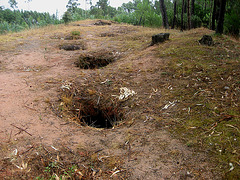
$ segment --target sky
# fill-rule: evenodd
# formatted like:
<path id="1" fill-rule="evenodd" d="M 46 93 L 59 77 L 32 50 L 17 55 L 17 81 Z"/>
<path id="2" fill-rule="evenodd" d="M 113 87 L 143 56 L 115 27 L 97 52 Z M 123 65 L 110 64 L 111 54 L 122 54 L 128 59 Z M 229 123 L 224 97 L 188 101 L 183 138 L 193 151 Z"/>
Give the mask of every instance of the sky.
<path id="1" fill-rule="evenodd" d="M 18 6 L 17 4 L 19 10 L 30 10 L 40 12 L 48 12 L 51 14 L 55 14 L 57 9 L 60 17 L 66 10 L 66 6 L 68 2 L 68 0 L 32 0 L 31 2 L 27 3 L 26 4 L 27 0 L 17 0 L 18 4 Z M 124 3 L 126 3 L 133 0 L 109 0 L 110 4 L 110 6 L 115 7 L 119 7 Z M 81 5 L 79 6 L 84 9 L 89 9 L 90 5 L 88 4 L 86 4 L 86 0 L 80 0 L 78 1 Z M 0 0 L 0 6 L 4 6 L 6 8 L 10 8 L 9 4 L 8 3 L 9 0 Z M 98 0 L 92 0 L 92 4 L 95 5 Z"/>

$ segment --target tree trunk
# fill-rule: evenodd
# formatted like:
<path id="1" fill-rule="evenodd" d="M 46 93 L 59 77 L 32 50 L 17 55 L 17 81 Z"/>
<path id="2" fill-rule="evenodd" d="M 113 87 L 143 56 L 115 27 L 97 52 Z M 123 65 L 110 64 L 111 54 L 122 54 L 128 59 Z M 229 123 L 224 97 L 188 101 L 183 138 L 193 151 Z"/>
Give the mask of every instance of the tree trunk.
<path id="1" fill-rule="evenodd" d="M 212 12 L 211 10 L 210 12 L 209 23 L 208 21 L 209 25 L 209 29 L 213 28 L 212 27 L 211 20 L 212 22 Z M 210 3 L 210 8 L 212 11 L 213 8 L 213 1 L 215 0 L 210 0 L 209 5 Z"/>
<path id="2" fill-rule="evenodd" d="M 191 0 L 191 18 L 194 14 L 195 12 L 195 0 Z M 195 28 L 195 25 L 194 21 L 191 21 L 191 28 Z"/>
<path id="3" fill-rule="evenodd" d="M 140 26 L 142 22 L 142 17 L 141 15 L 138 25 Z"/>
<path id="4" fill-rule="evenodd" d="M 184 5 L 184 13 L 187 13 L 187 2 L 185 0 Z"/>
<path id="5" fill-rule="evenodd" d="M 174 0 L 174 13 L 173 20 L 172 29 L 174 29 L 176 21 L 176 0 Z"/>
<path id="6" fill-rule="evenodd" d="M 191 15 L 194 15 L 195 5 L 195 0 L 191 0 Z"/>
<path id="7" fill-rule="evenodd" d="M 204 12 L 206 13 L 207 1 L 205 0 Z"/>
<path id="8" fill-rule="evenodd" d="M 220 9 L 221 3 L 220 1 L 222 0 L 216 0 L 216 21 L 218 21 L 220 13 Z"/>
<path id="9" fill-rule="evenodd" d="M 165 29 L 169 29 L 169 25 L 168 20 L 166 9 L 164 2 L 164 0 L 159 0 L 160 6 L 160 8 L 162 16 L 163 25 Z"/>
<path id="10" fill-rule="evenodd" d="M 182 0 L 182 6 L 181 19 L 181 30 L 182 32 L 184 28 L 183 25 L 183 21 L 184 7 L 185 5 L 184 0 Z"/>
<path id="11" fill-rule="evenodd" d="M 191 20 L 190 7 L 190 0 L 188 0 L 187 5 L 187 9 L 188 23 L 188 28 L 190 31 L 191 27 Z"/>
<path id="12" fill-rule="evenodd" d="M 224 19 L 226 4 L 226 0 L 221 0 L 221 2 L 220 9 L 218 22 L 217 26 L 216 33 L 221 34 L 223 33 L 223 27 Z"/>
<path id="13" fill-rule="evenodd" d="M 211 29 L 214 30 L 215 30 L 216 26 L 215 28 L 215 24 L 217 16 L 216 11 L 217 13 L 216 9 L 217 11 L 217 0 L 214 0 L 213 10 L 212 15 L 212 24 Z"/>

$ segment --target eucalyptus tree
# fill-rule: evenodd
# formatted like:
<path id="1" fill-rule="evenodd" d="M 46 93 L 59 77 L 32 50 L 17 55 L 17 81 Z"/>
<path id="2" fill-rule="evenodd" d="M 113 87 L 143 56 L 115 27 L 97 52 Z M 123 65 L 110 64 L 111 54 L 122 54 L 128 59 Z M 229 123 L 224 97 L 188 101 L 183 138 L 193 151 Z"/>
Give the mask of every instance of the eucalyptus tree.
<path id="1" fill-rule="evenodd" d="M 71 13 L 72 14 L 73 14 L 77 11 L 78 7 L 79 5 L 80 7 L 80 3 L 78 3 L 78 0 L 69 0 L 67 6 L 66 4 L 67 11 Z"/>
<path id="2" fill-rule="evenodd" d="M 101 9 L 102 9 L 103 13 L 104 16 L 108 15 L 107 14 L 109 4 L 108 0 L 99 0 L 97 3 L 97 7 Z"/>
<path id="3" fill-rule="evenodd" d="M 18 4 L 16 0 L 9 0 L 8 2 L 11 8 L 15 9 L 16 7 L 17 9 L 17 4 Z"/>

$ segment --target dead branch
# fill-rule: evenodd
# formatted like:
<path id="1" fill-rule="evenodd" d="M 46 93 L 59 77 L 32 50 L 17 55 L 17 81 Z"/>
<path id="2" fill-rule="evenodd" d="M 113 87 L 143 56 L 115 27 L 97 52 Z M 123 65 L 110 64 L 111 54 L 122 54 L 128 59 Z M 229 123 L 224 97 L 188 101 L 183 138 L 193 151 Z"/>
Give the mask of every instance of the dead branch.
<path id="1" fill-rule="evenodd" d="M 18 129 L 22 132 L 23 131 L 29 135 L 32 136 L 32 134 L 30 134 L 30 133 L 26 131 L 27 130 L 22 128 L 15 126 L 17 125 L 12 124 L 10 125 Z"/>
<path id="2" fill-rule="evenodd" d="M 8 142 L 10 142 L 12 135 L 12 129 L 10 135 Z"/>
<path id="3" fill-rule="evenodd" d="M 29 148 L 27 148 L 29 149 L 21 153 L 21 155 L 26 154 L 27 153 L 35 147 L 35 145 L 33 145 Z"/>
<path id="4" fill-rule="evenodd" d="M 128 162 L 130 162 L 131 156 L 131 146 L 129 141 L 128 148 L 129 146 L 128 151 Z"/>
<path id="5" fill-rule="evenodd" d="M 31 110 L 36 111 L 38 111 L 36 109 L 29 107 L 25 105 L 23 106 Z"/>

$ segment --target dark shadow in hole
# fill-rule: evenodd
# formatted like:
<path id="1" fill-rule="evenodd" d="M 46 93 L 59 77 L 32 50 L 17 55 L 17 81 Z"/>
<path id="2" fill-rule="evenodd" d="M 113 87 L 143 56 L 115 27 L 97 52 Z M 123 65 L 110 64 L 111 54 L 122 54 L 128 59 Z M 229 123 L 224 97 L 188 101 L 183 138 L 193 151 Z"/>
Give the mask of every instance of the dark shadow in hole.
<path id="1" fill-rule="evenodd" d="M 63 49 L 67 51 L 73 51 L 82 49 L 83 48 L 79 45 L 63 45 L 59 47 L 61 48 L 59 49 Z"/>
<path id="2" fill-rule="evenodd" d="M 75 115 L 77 116 L 81 124 L 84 124 L 92 127 L 99 128 L 103 128 L 107 129 L 112 128 L 115 124 L 116 126 L 117 122 L 121 120 L 123 115 L 119 111 L 117 107 L 109 106 L 105 107 L 101 107 L 94 105 L 94 103 L 92 101 L 88 100 L 82 100 L 75 103 L 75 106 L 79 107 L 79 108 Z"/>
<path id="3" fill-rule="evenodd" d="M 109 64 L 114 61 L 114 57 L 98 57 L 90 56 L 87 56 L 83 57 L 79 57 L 79 59 L 75 62 L 76 66 L 81 68 L 82 69 L 93 69 L 107 66 Z"/>

